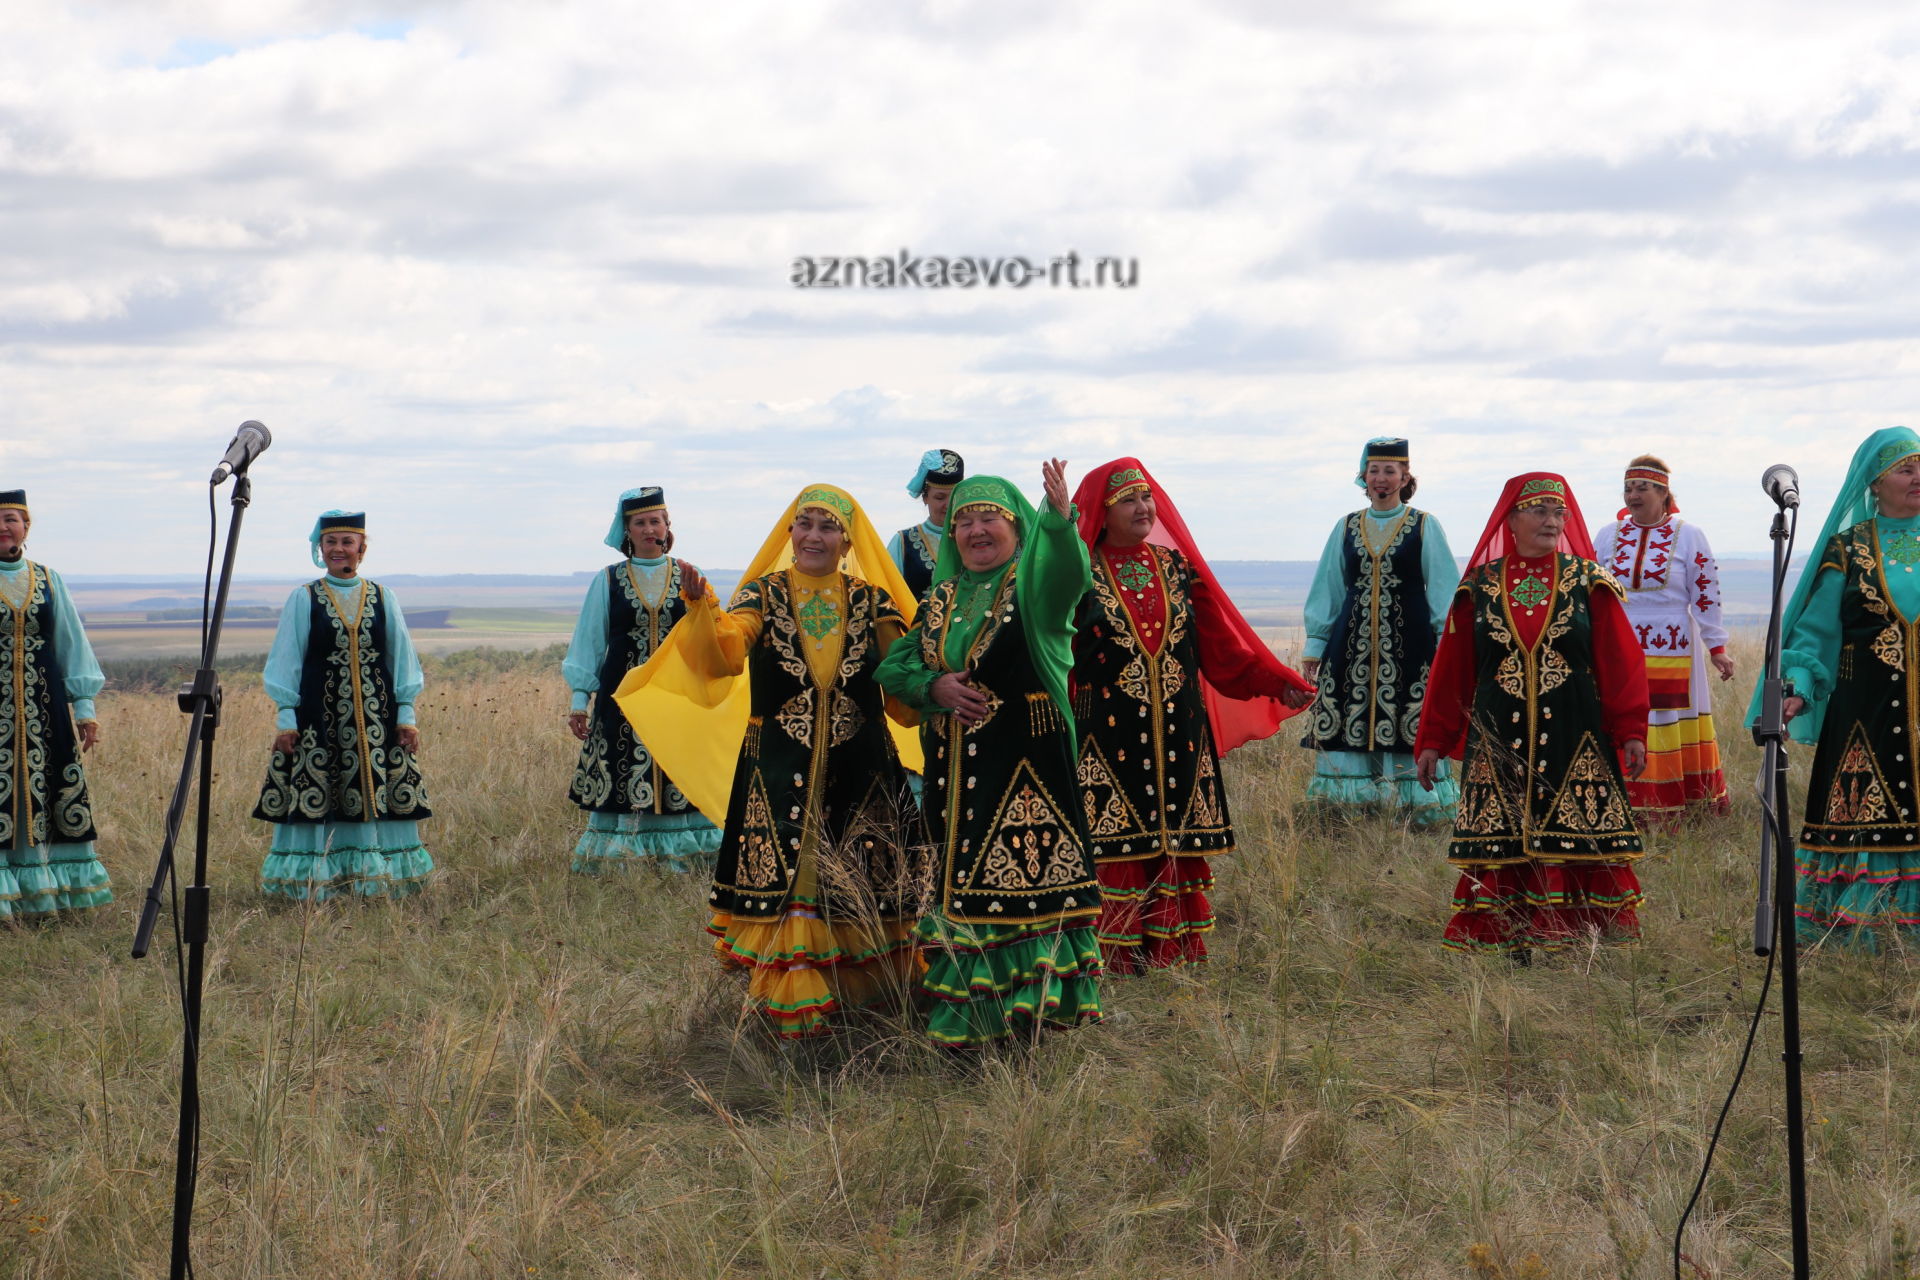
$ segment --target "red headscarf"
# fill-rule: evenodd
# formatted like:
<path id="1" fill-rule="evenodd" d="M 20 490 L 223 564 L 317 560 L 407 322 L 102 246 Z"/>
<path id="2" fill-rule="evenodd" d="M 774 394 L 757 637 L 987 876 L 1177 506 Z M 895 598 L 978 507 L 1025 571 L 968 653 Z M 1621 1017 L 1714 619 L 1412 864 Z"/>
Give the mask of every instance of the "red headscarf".
<path id="1" fill-rule="evenodd" d="M 1550 494 L 1563 500 L 1569 511 L 1555 550 L 1591 560 L 1596 555 L 1589 531 L 1570 487 L 1561 475 L 1545 472 L 1528 472 L 1507 481 L 1487 525 L 1466 566 L 1466 572 L 1510 554 L 1513 543 L 1506 524 L 1508 515 L 1527 499 Z"/>
<path id="2" fill-rule="evenodd" d="M 1079 533 L 1093 555 L 1104 534 L 1108 494 L 1142 484 L 1151 490 L 1155 500 L 1156 522 L 1146 541 L 1182 552 L 1218 609 L 1216 636 L 1283 673 L 1290 674 L 1232 603 L 1200 551 L 1171 498 L 1136 458 L 1124 457 L 1093 469 L 1082 479 L 1072 499 L 1079 512 Z M 1201 672 L 1201 684 L 1217 750 L 1222 755 L 1245 742 L 1272 736 L 1286 718 L 1298 713 L 1275 698 L 1232 699 L 1220 693 Z M 1290 683 L 1306 684 L 1295 675 Z"/>

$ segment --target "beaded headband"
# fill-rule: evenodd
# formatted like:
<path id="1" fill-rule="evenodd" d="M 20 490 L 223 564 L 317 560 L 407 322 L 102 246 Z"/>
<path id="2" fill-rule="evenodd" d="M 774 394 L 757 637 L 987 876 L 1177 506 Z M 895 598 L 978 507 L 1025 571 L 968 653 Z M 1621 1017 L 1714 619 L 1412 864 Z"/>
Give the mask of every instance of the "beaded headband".
<path id="1" fill-rule="evenodd" d="M 1627 468 L 1624 477 L 1626 481 L 1643 480 L 1658 484 L 1664 487 L 1669 485 L 1670 473 L 1653 467 L 1642 465 Z"/>
<path id="2" fill-rule="evenodd" d="M 796 511 L 811 509 L 823 510 L 844 522 L 850 522 L 853 514 L 853 503 L 842 493 L 829 487 L 815 486 L 803 491 L 796 502 Z"/>
<path id="3" fill-rule="evenodd" d="M 1912 439 L 1895 441 L 1882 447 L 1876 456 L 1874 467 L 1876 479 L 1909 458 L 1920 457 L 1920 449 Z"/>
<path id="4" fill-rule="evenodd" d="M 1149 491 L 1151 487 L 1139 468 L 1127 468 L 1114 472 L 1108 480 L 1108 491 L 1103 501 L 1104 506 L 1111 507 L 1134 492 Z"/>
<path id="5" fill-rule="evenodd" d="M 1525 482 L 1514 504 L 1515 510 L 1556 500 L 1565 503 L 1567 492 L 1565 484 L 1559 480 L 1542 477 L 1538 477 Z"/>

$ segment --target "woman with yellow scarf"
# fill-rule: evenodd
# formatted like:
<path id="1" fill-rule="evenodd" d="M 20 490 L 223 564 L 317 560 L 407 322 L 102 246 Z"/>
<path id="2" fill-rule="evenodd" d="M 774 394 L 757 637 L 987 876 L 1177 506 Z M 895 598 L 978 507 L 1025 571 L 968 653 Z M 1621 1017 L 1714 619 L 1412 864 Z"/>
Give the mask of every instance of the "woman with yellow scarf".
<path id="1" fill-rule="evenodd" d="M 843 1007 L 904 1002 L 916 961 L 910 935 L 919 904 L 902 813 L 909 808 L 901 749 L 887 723 L 889 712 L 899 720 L 910 766 L 919 767 L 917 748 L 905 731 L 918 717 L 886 699 L 873 677 L 879 662 L 912 621 L 913 598 L 861 508 L 845 490 L 824 483 L 804 487 L 767 538 L 724 612 L 697 570 L 683 570 L 681 590 L 689 609 L 650 660 L 627 675 L 614 699 L 686 794 L 724 829 L 710 900 L 716 954 L 724 965 L 748 971 L 747 1007 L 764 1009 L 780 1036 L 797 1037 L 827 1032 L 829 1014 Z"/>

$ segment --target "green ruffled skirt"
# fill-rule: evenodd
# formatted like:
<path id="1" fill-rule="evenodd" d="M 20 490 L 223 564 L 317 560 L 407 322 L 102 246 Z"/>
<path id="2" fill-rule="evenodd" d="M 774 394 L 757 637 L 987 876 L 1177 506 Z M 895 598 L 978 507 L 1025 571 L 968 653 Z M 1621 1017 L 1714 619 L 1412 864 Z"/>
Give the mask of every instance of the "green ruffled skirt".
<path id="1" fill-rule="evenodd" d="M 601 874 L 643 865 L 678 873 L 708 867 L 721 842 L 722 831 L 696 810 L 678 814 L 590 812 L 588 825 L 574 849 L 571 871 L 582 874 Z"/>
<path id="2" fill-rule="evenodd" d="M 90 908 L 110 902 L 113 897 L 108 874 L 98 859 L 92 841 L 20 846 L 0 852 L 0 919 L 46 915 L 58 911 Z"/>
<path id="3" fill-rule="evenodd" d="M 937 1043 L 959 1047 L 981 1046 L 1016 1035 L 1030 1035 L 1041 1026 L 1069 1028 L 1101 1018 L 1096 978 L 1101 974 L 1100 951 L 1093 920 L 1002 926 L 955 923 L 936 913 L 923 916 L 914 931 L 926 968 L 920 984 L 931 1005 L 927 1035 Z"/>
<path id="4" fill-rule="evenodd" d="M 337 895 L 404 897 L 419 890 L 433 870 L 433 859 L 420 840 L 415 820 L 353 823 L 275 823 L 273 841 L 261 871 L 261 888 L 265 894 L 319 902 Z"/>

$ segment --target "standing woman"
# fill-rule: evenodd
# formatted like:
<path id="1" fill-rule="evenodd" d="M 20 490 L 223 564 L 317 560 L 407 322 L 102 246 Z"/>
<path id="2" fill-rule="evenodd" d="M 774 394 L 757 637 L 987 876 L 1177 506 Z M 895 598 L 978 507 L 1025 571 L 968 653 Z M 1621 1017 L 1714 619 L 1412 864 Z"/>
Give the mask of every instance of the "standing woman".
<path id="1" fill-rule="evenodd" d="M 1074 694 L 1081 802 L 1104 902 L 1097 931 L 1106 973 L 1124 975 L 1206 959 L 1205 935 L 1215 924 L 1206 893 L 1214 886 L 1209 857 L 1234 851 L 1234 835 L 1219 766 L 1220 755 L 1247 740 L 1267 737 L 1309 701 L 1310 684 L 1274 657 L 1222 590 L 1171 500 L 1137 459 L 1128 457 L 1094 468 L 1073 495 L 1080 535 L 1092 554 L 1092 591 L 1084 599 L 1075 643 Z"/>
<path id="2" fill-rule="evenodd" d="M 1448 858 L 1460 871 L 1444 941 L 1449 948 L 1505 953 L 1525 963 L 1532 950 L 1637 938 L 1641 888 L 1631 865 L 1642 853 L 1622 774 L 1635 778 L 1645 769 L 1647 701 L 1644 667 L 1616 580 L 1597 564 L 1577 503 L 1562 476 L 1535 471 L 1509 480 L 1466 569 L 1434 662 L 1415 748 L 1422 785 L 1433 783 L 1441 756 L 1464 757 L 1460 801 Z"/>
<path id="3" fill-rule="evenodd" d="M 943 540 L 935 583 L 913 630 L 880 667 L 879 679 L 888 692 L 929 717 L 921 725 L 927 768 L 923 808 L 932 845 L 932 894 L 917 930 L 927 968 L 921 984 L 933 1007 L 927 1034 L 937 1043 L 964 1048 L 1098 1019 L 1100 952 L 1093 925 L 1100 912 L 1100 893 L 1077 795 L 1075 737 L 1069 699 L 1074 611 L 1090 584 L 1087 551 L 1074 530 L 1062 461 L 1043 466 L 1048 507 L 1038 516 L 1015 485 L 995 476 L 971 476 L 954 488 L 950 536 Z"/>
<path id="4" fill-rule="evenodd" d="M 1783 619 L 1782 669 L 1795 691 L 1784 705 L 1793 739 L 1816 744 L 1799 847 L 1796 910 L 1801 936 L 1809 942 L 1837 930 L 1870 950 L 1899 934 L 1909 946 L 1920 939 L 1920 758 L 1914 744 L 1920 728 L 1920 453 L 1920 435 L 1903 426 L 1876 431 L 1859 448 Z"/>
<path id="5" fill-rule="evenodd" d="M 1337 522 L 1325 546 L 1305 607 L 1305 674 L 1319 685 L 1303 743 L 1317 753 L 1307 797 L 1335 806 L 1376 807 L 1402 813 L 1421 825 L 1450 821 L 1459 798 L 1458 784 L 1443 761 L 1429 793 L 1417 781 L 1413 750 L 1430 667 L 1460 577 L 1444 533 L 1435 517 L 1408 505 L 1417 488 L 1406 439 L 1380 437 L 1366 443 L 1355 483 L 1365 489 L 1370 505 Z"/>
<path id="6" fill-rule="evenodd" d="M 419 890 L 434 865 L 418 834 L 417 821 L 431 816 L 416 757 L 420 743 L 414 708 L 424 680 L 400 605 L 389 590 L 357 574 L 367 548 L 365 514 L 335 509 L 320 515 L 310 535 L 313 559 L 326 574 L 290 593 L 263 674 L 263 686 L 278 708 L 272 758 L 254 816 L 273 825 L 273 840 L 261 872 L 263 893 L 316 902 L 340 894 L 401 897 Z"/>
<path id="7" fill-rule="evenodd" d="M 898 531 L 889 542 L 888 551 L 916 601 L 924 598 L 932 583 L 940 546 L 946 532 L 952 488 L 965 476 L 964 460 L 952 450 L 940 448 L 926 451 L 906 489 L 909 494 L 922 501 L 927 510 L 927 518 L 917 525 Z"/>
<path id="8" fill-rule="evenodd" d="M 684 565 L 680 586 L 687 614 L 646 664 L 628 675 L 614 697 L 629 720 L 643 724 L 662 763 L 706 813 L 725 818 L 710 900 L 715 951 L 723 966 L 748 971 L 747 1007 L 763 1009 L 781 1037 L 801 1037 L 830 1031 L 828 1015 L 841 1008 L 895 1001 L 907 988 L 913 957 L 910 934 L 917 903 L 901 813 L 907 784 L 887 714 L 914 721 L 904 709 L 888 707 L 874 676 L 881 659 L 904 633 L 913 603 L 877 534 L 852 496 L 834 485 L 812 484 L 801 491 L 765 540 L 724 613 L 698 571 Z"/>
<path id="9" fill-rule="evenodd" d="M 100 739 L 93 701 L 105 682 L 64 582 L 53 570 L 24 557 L 30 515 L 24 490 L 0 491 L 0 672 L 0 920 L 99 906 L 112 900 L 109 877 L 94 851 L 95 828 L 80 755 Z"/>
<path id="10" fill-rule="evenodd" d="M 642 863 L 678 873 L 689 870 L 689 859 L 715 853 L 722 835 L 663 771 L 612 698 L 625 673 L 648 660 L 687 610 L 681 583 L 694 566 L 668 556 L 674 541 L 662 488 L 651 486 L 624 491 L 605 542 L 628 557 L 598 574 L 590 585 L 562 668 L 573 698 L 567 724 L 583 745 L 568 798 L 588 813 L 588 825 L 575 848 L 571 870 L 589 875 Z"/>
<path id="11" fill-rule="evenodd" d="M 1596 540 L 1597 558 L 1626 590 L 1627 613 L 1645 657 L 1650 703 L 1647 770 L 1642 778 L 1628 782 L 1629 802 L 1648 821 L 1671 828 L 1693 804 L 1723 815 L 1730 808 L 1717 745 L 1707 669 L 1709 661 L 1723 682 L 1733 677 L 1734 665 L 1725 651 L 1727 633 L 1722 624 L 1718 571 L 1706 536 L 1697 526 L 1680 519 L 1669 486 L 1669 468 L 1657 457 L 1642 454 L 1627 465 L 1621 518 L 1601 530 Z"/>

